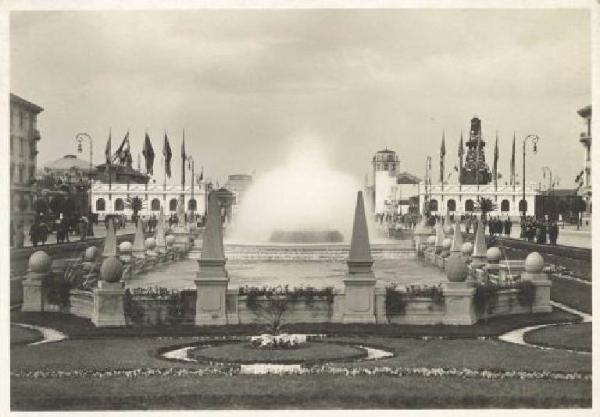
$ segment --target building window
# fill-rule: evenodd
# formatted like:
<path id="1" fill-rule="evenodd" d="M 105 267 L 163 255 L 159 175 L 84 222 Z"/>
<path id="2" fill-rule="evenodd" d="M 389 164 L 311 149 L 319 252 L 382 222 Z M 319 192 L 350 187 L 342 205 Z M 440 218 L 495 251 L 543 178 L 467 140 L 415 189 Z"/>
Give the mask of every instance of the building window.
<path id="1" fill-rule="evenodd" d="M 169 202 L 169 210 L 172 211 L 176 211 L 177 209 L 177 200 L 175 199 L 171 199 Z"/>
<path id="2" fill-rule="evenodd" d="M 449 199 L 447 202 L 447 210 L 450 211 L 456 211 L 456 201 L 453 199 Z"/>
<path id="3" fill-rule="evenodd" d="M 22 110 L 19 110 L 19 127 L 22 128 L 23 128 L 24 114 Z"/>
<path id="4" fill-rule="evenodd" d="M 465 201 L 465 210 L 466 212 L 470 212 L 474 211 L 474 204 L 473 200 L 469 199 Z"/>
<path id="5" fill-rule="evenodd" d="M 10 165 L 10 178 L 11 182 L 14 182 L 15 178 L 14 179 L 15 171 L 15 165 L 16 164 L 12 163 Z"/>
<path id="6" fill-rule="evenodd" d="M 30 165 L 29 168 L 29 178 L 27 178 L 31 181 L 35 179 L 35 167 L 34 165 Z"/>
<path id="7" fill-rule="evenodd" d="M 439 211 L 438 210 L 438 201 L 436 199 L 432 199 L 429 204 L 430 210 L 430 211 L 435 212 Z"/>
<path id="8" fill-rule="evenodd" d="M 25 147 L 23 138 L 19 138 L 19 156 L 23 156 L 24 154 L 24 147 Z"/>
<path id="9" fill-rule="evenodd" d="M 520 200 L 519 205 L 519 211 L 522 212 L 527 212 L 528 206 L 527 201 L 525 200 Z"/>
<path id="10" fill-rule="evenodd" d="M 100 198 L 96 200 L 96 212 L 105 211 L 106 207 L 106 203 L 104 199 L 102 198 Z"/>
<path id="11" fill-rule="evenodd" d="M 501 211 L 504 212 L 508 212 L 510 209 L 510 204 L 509 200 L 504 199 L 501 203 Z"/>
<path id="12" fill-rule="evenodd" d="M 115 211 L 123 211 L 124 209 L 124 203 L 123 199 L 119 198 L 118 197 L 115 201 L 114 206 Z"/>
<path id="13" fill-rule="evenodd" d="M 159 211 L 161 206 L 160 204 L 160 200 L 158 198 L 154 198 L 151 202 L 151 210 L 154 211 Z"/>
<path id="14" fill-rule="evenodd" d="M 196 211 L 197 209 L 197 203 L 195 199 L 190 199 L 188 202 L 188 210 L 191 211 Z"/>
<path id="15" fill-rule="evenodd" d="M 29 155 L 30 159 L 34 159 L 35 158 L 37 153 L 36 148 L 36 141 L 30 141 L 29 143 L 30 151 Z"/>

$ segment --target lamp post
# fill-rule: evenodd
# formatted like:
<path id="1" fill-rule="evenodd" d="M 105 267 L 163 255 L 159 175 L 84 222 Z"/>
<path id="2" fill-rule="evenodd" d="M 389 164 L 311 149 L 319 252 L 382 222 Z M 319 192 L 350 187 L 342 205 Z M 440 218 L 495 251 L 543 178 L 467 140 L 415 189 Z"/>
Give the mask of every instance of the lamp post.
<path id="1" fill-rule="evenodd" d="M 533 145 L 533 150 L 534 154 L 537 153 L 537 143 L 540 138 L 536 135 L 530 134 L 523 139 L 523 147 L 522 151 L 523 165 L 522 173 L 523 171 L 522 180 L 522 215 L 524 219 L 527 213 L 526 200 L 526 144 L 530 138 Z M 521 237 L 524 237 L 524 229 L 522 226 L 521 231 Z"/>
<path id="2" fill-rule="evenodd" d="M 83 150 L 82 143 L 84 139 L 88 139 L 89 143 L 90 157 L 90 164 L 88 174 L 88 181 L 89 185 L 88 194 L 88 220 L 90 220 L 88 223 L 88 232 L 90 236 L 93 236 L 93 228 L 92 223 L 90 218 L 92 211 L 92 194 L 91 196 L 92 188 L 92 182 L 93 160 L 93 139 L 88 133 L 82 132 L 76 134 L 75 138 L 78 144 L 78 153 L 82 153 Z"/>

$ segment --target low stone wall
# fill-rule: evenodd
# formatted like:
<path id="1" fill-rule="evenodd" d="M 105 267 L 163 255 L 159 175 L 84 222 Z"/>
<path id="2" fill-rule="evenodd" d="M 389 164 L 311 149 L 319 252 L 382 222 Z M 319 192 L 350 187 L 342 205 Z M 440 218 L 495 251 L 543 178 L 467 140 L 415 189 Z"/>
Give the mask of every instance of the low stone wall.
<path id="1" fill-rule="evenodd" d="M 432 298 L 424 297 L 412 297 L 406 299 L 406 305 L 403 312 L 399 313 L 387 313 L 387 318 L 388 322 L 393 324 L 414 325 L 434 325 L 443 323 L 446 311 L 445 304 L 436 303 Z"/>
<path id="2" fill-rule="evenodd" d="M 288 299 L 287 304 L 287 308 L 283 314 L 282 319 L 284 323 L 325 323 L 332 322 L 334 308 L 333 303 L 328 301 L 325 297 L 316 297 L 310 302 L 300 299 Z M 238 297 L 237 311 L 239 324 L 264 324 L 269 322 L 269 300 L 265 297 L 257 297 L 256 302 L 258 306 L 254 308 L 249 307 L 247 303 L 248 296 L 243 295 Z"/>
<path id="3" fill-rule="evenodd" d="M 92 291 L 75 290 L 71 290 L 69 300 L 69 310 L 71 314 L 81 317 L 91 319 L 93 314 L 94 306 L 94 297 Z"/>

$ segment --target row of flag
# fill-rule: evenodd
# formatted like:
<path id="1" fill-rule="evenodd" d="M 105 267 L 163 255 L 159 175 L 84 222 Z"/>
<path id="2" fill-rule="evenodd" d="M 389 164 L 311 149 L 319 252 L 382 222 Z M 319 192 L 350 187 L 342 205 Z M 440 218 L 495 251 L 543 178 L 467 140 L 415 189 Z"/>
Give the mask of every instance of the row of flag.
<path id="1" fill-rule="evenodd" d="M 442 136 L 442 141 L 440 151 L 440 182 L 443 183 L 445 174 L 445 158 L 446 154 L 445 135 L 445 130 Z M 510 179 L 511 185 L 515 185 L 515 152 L 516 134 L 513 137 L 511 161 L 510 162 Z M 497 179 L 501 177 L 497 172 L 499 155 L 498 140 L 498 136 L 496 133 L 496 138 L 494 151 L 493 170 L 495 183 L 497 183 Z M 464 147 L 463 134 L 461 130 L 461 136 L 458 148 L 459 168 L 455 166 L 455 170 L 461 173 L 463 168 L 463 159 L 465 152 Z M 479 159 L 480 145 L 479 140 L 476 154 L 476 158 Z"/>
<path id="2" fill-rule="evenodd" d="M 131 166 L 132 159 L 131 154 L 131 148 L 129 140 L 129 130 L 126 134 L 123 140 L 114 155 L 112 153 L 112 139 L 110 130 L 109 135 L 105 150 L 106 165 L 109 167 L 117 160 L 120 162 Z M 150 175 L 154 174 L 153 165 L 154 167 L 155 152 L 147 132 L 146 132 L 142 151 L 145 161 L 146 174 Z M 165 131 L 162 152 L 165 165 L 165 173 L 166 177 L 171 178 L 172 174 L 171 169 L 172 152 L 168 137 Z M 182 173 L 184 176 L 185 161 L 191 169 L 191 162 L 187 157 L 185 146 L 185 131 L 181 148 L 182 168 Z M 199 184 L 203 179 L 203 170 L 196 178 Z"/>

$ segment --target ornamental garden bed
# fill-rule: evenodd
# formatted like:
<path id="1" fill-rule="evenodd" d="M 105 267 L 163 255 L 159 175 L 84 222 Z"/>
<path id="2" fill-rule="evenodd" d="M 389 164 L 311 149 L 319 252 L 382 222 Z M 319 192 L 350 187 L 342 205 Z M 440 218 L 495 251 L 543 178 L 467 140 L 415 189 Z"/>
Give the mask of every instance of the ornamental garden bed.
<path id="1" fill-rule="evenodd" d="M 260 349 L 252 347 L 248 340 L 240 341 L 213 342 L 201 345 L 189 351 L 188 357 L 201 361 L 211 362 L 248 364 L 253 363 L 269 363 L 284 364 L 299 363 L 308 364 L 333 361 L 351 361 L 367 358 L 367 352 L 363 349 L 346 344 L 312 341 L 290 348 Z"/>

